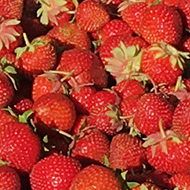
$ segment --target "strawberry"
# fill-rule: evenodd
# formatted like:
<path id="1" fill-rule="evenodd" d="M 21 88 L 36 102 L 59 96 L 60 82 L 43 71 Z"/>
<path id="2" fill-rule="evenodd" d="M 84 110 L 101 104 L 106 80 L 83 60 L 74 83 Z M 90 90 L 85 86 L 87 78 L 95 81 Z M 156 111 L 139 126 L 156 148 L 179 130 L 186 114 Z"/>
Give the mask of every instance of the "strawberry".
<path id="1" fill-rule="evenodd" d="M 154 44 L 148 47 L 143 51 L 142 60 L 142 71 L 148 74 L 156 84 L 164 83 L 164 84 L 168 85 L 172 85 L 176 84 L 178 77 L 183 74 L 183 70 L 184 58 L 188 57 L 188 53 L 181 52 L 176 49 L 172 46 L 163 42 L 158 44 Z"/>
<path id="2" fill-rule="evenodd" d="M 117 179 L 112 171 L 102 166 L 94 165 L 92 165 L 85 168 L 80 172 L 77 174 L 73 181 L 69 190 L 88 190 L 93 189 L 100 190 L 107 189 L 122 190 L 121 185 Z"/>
<path id="3" fill-rule="evenodd" d="M 145 40 L 150 44 L 154 43 L 158 43 L 162 41 L 163 41 L 170 44 L 177 44 L 180 42 L 182 35 L 183 28 L 182 23 L 181 17 L 180 16 L 176 9 L 172 7 L 169 7 L 161 3 L 150 7 L 150 8 L 145 11 L 142 17 L 141 24 L 141 28 L 140 33 Z"/>
<path id="4" fill-rule="evenodd" d="M 142 143 L 141 140 L 136 137 L 133 137 L 127 134 L 123 133 L 122 133 L 114 136 L 111 142 L 110 149 L 110 155 L 109 159 L 110 167 L 114 169 L 115 170 L 119 168 L 123 171 L 133 168 L 142 167 L 142 163 L 143 165 L 146 161 L 145 149 L 142 147 Z"/>
<path id="5" fill-rule="evenodd" d="M 104 164 L 104 160 L 106 156 L 107 158 L 109 154 L 109 141 L 107 137 L 101 131 L 94 129 L 95 130 L 90 130 L 84 131 L 84 136 L 76 140 L 74 147 L 72 150 L 72 157 L 73 157 L 82 161 L 81 162 L 87 161 L 98 162 Z"/>
<path id="6" fill-rule="evenodd" d="M 190 175 L 188 174 L 176 174 L 170 178 L 170 182 L 174 188 L 176 187 L 180 190 L 185 189 L 189 190 L 190 184 Z"/>
<path id="7" fill-rule="evenodd" d="M 148 6 L 148 4 L 143 2 L 139 2 L 135 3 L 132 1 L 124 1 L 123 3 L 118 6 L 120 6 L 119 11 L 122 18 L 130 27 L 136 34 L 140 34 L 140 30 L 142 17 L 144 12 L 147 10 Z"/>
<path id="8" fill-rule="evenodd" d="M 27 172 L 29 173 L 34 165 L 37 161 L 39 157 L 40 149 L 40 144 L 38 138 L 34 134 L 30 128 L 26 124 L 18 123 L 14 122 L 14 123 L 10 122 L 5 124 L 0 127 L 0 160 L 4 161 L 9 165 L 23 172 Z"/>
<path id="9" fill-rule="evenodd" d="M 19 176 L 15 170 L 7 166 L 1 166 L 0 169 L 0 188 L 3 190 L 3 189 L 10 190 L 21 190 L 21 187 L 20 180 Z"/>
<path id="10" fill-rule="evenodd" d="M 25 47 L 18 48 L 14 51 L 17 53 L 17 60 L 19 57 L 21 61 L 20 61 L 19 65 L 16 65 L 17 68 L 27 76 L 29 77 L 39 75 L 37 74 L 41 74 L 45 71 L 47 71 L 54 68 L 56 64 L 56 60 L 57 56 L 56 55 L 55 48 L 49 43 L 44 40 L 43 41 L 40 37 L 33 40 L 32 43 L 29 42 L 25 33 L 24 32 L 24 37 L 26 45 Z"/>
<path id="11" fill-rule="evenodd" d="M 147 137 L 146 141 L 143 145 L 144 147 L 148 147 L 146 149 L 146 154 L 148 162 L 156 169 L 162 172 L 165 172 L 172 175 L 178 173 L 188 173 L 190 170 L 190 164 L 189 166 L 190 158 L 190 142 L 188 141 L 183 141 L 179 139 L 173 131 L 169 131 L 169 130 L 165 132 L 162 127 L 162 124 L 160 123 L 161 132 L 158 132 Z"/>
<path id="12" fill-rule="evenodd" d="M 189 78 L 185 80 L 184 79 L 184 83 L 186 87 L 186 89 L 189 93 L 190 91 L 190 78 Z"/>
<path id="13" fill-rule="evenodd" d="M 176 134 L 177 134 L 183 139 L 190 140 L 190 116 L 189 118 L 190 110 L 190 99 L 186 99 L 186 100 L 180 102 L 176 108 L 174 112 L 173 119 L 173 126 L 172 128 Z"/>
<path id="14" fill-rule="evenodd" d="M 44 95 L 37 99 L 34 103 L 33 109 L 35 113 L 36 122 L 44 124 L 47 127 L 60 129 L 58 130 L 70 131 L 75 121 L 76 115 L 76 113 L 74 105 L 71 100 L 64 95 L 59 93 L 50 93 Z"/>
<path id="15" fill-rule="evenodd" d="M 56 74 L 46 73 L 44 74 L 39 75 L 34 79 L 32 89 L 32 99 L 35 101 L 40 97 L 43 95 L 50 93 L 63 93 L 62 85 L 63 85 L 60 80 L 61 78 L 60 76 Z"/>
<path id="16" fill-rule="evenodd" d="M 3 110 L 0 110 L 0 126 L 5 124 L 9 122 L 16 122 L 16 118 L 7 112 Z"/>
<path id="17" fill-rule="evenodd" d="M 187 36 L 185 36 L 182 40 L 180 46 L 181 44 L 181 49 L 186 52 L 190 52 L 190 38 Z"/>
<path id="18" fill-rule="evenodd" d="M 73 180 L 73 179 L 76 175 L 81 169 L 81 165 L 78 161 L 73 158 L 70 158 L 62 155 L 56 154 L 52 154 L 52 155 L 43 159 L 36 164 L 33 168 L 31 173 L 30 174 L 30 182 L 32 189 L 32 190 L 36 190 L 57 189 L 62 189 L 69 190 L 69 188 Z"/>
<path id="19" fill-rule="evenodd" d="M 159 121 L 162 120 L 163 122 L 163 127 L 166 128 L 171 127 L 172 123 L 173 111 L 173 106 L 165 99 L 158 95 L 150 93 L 146 93 L 146 94 L 142 96 L 138 102 L 137 106 L 137 110 L 135 115 L 134 122 L 137 129 L 142 133 L 146 135 L 149 135 L 158 131 L 159 129 Z"/>
<path id="20" fill-rule="evenodd" d="M 93 83 L 96 87 L 101 88 L 106 87 L 107 85 L 107 75 L 104 69 L 102 64 L 96 55 L 91 52 L 91 51 L 88 50 L 74 49 L 66 51 L 62 53 L 61 59 L 58 66 L 56 70 L 61 72 L 60 73 L 68 80 L 68 83 L 74 88 L 78 85 L 84 85 L 89 83 Z"/>
<path id="21" fill-rule="evenodd" d="M 100 6 L 94 2 L 89 0 L 88 0 L 79 4 L 79 5 L 77 8 L 76 17 L 76 21 L 79 26 L 84 30 L 88 32 L 93 32 L 98 30 L 102 28 L 105 24 L 109 22 L 110 18 L 109 15 L 104 8 Z"/>
<path id="22" fill-rule="evenodd" d="M 144 183 L 142 184 L 137 186 L 131 189 L 134 190 L 143 190 L 141 189 L 146 190 L 153 190 L 151 189 L 156 190 L 161 190 L 161 189 L 153 184 L 149 183 Z"/>
<path id="23" fill-rule="evenodd" d="M 64 23 L 60 26 L 53 27 L 53 29 L 49 31 L 47 35 L 52 38 L 59 42 L 62 45 L 67 49 L 73 47 L 84 49 L 90 49 L 90 41 L 86 33 L 78 27 L 78 25 L 74 23 L 66 23 L 68 22 Z"/>
<path id="24" fill-rule="evenodd" d="M 0 3 L 0 17 L 13 18 L 20 19 L 22 15 L 23 4 L 23 0 L 11 0 L 13 1 L 5 0 L 1 0 Z"/>
<path id="25" fill-rule="evenodd" d="M 173 6 L 178 7 L 179 5 L 180 0 L 162 0 L 163 3 L 168 6 Z"/>

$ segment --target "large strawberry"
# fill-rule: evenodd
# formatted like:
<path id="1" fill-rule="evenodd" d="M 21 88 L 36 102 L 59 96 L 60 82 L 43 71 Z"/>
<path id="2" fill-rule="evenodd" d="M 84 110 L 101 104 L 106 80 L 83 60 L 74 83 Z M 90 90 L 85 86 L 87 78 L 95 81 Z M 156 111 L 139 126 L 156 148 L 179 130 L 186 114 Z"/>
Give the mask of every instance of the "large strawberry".
<path id="1" fill-rule="evenodd" d="M 182 52 L 179 51 L 172 46 L 166 43 L 163 42 L 158 44 L 154 44 L 148 47 L 143 51 L 142 58 L 142 71 L 148 74 L 156 84 L 165 83 L 163 84 L 170 85 L 174 85 L 176 82 L 179 76 L 182 75 L 183 71 L 184 58 L 189 58 L 188 53 Z"/>
<path id="2" fill-rule="evenodd" d="M 52 155 L 43 159 L 36 164 L 33 168 L 31 173 L 30 174 L 30 182 L 32 189 L 32 190 L 36 190 L 59 189 L 69 190 L 69 188 L 73 180 L 73 179 L 76 175 L 81 169 L 81 164 L 77 160 L 62 155 L 56 154 L 52 154 Z"/>
<path id="3" fill-rule="evenodd" d="M 188 140 L 190 140 L 190 116 L 189 118 L 190 112 L 190 99 L 186 99 L 186 100 L 181 101 L 176 108 L 174 112 L 173 119 L 173 126 L 172 128 L 176 134 L 177 134 L 182 138 Z"/>
<path id="4" fill-rule="evenodd" d="M 110 150 L 110 155 L 109 159 L 110 167 L 116 170 L 117 169 L 119 168 L 120 169 L 123 171 L 133 168 L 142 167 L 142 164 L 145 164 L 146 161 L 145 148 L 142 147 L 142 141 L 136 137 L 133 137 L 127 134 L 123 133 L 115 135 L 111 141 Z"/>
<path id="5" fill-rule="evenodd" d="M 19 176 L 15 170 L 7 166 L 0 166 L 0 188 L 3 190 L 20 190 L 21 188 L 20 180 Z"/>
<path id="6" fill-rule="evenodd" d="M 10 122 L 5 124 L 0 127 L 0 160 L 7 162 L 7 164 L 21 171 L 29 173 L 34 165 L 38 160 L 40 152 L 40 145 L 39 141 L 37 137 L 29 127 L 30 126 L 20 123 L 15 123 Z"/>
<path id="7" fill-rule="evenodd" d="M 177 44 L 181 41 L 182 33 L 183 29 L 182 22 L 180 15 L 175 8 L 171 7 L 169 7 L 161 3 L 160 2 L 159 4 L 152 6 L 144 12 L 143 16 L 142 16 L 140 33 L 145 40 L 150 43 L 158 43 L 162 41 L 163 41 L 170 44 Z"/>
<path id="8" fill-rule="evenodd" d="M 47 35 L 56 40 L 62 45 L 66 48 L 74 47 L 84 49 L 90 49 L 90 41 L 86 33 L 81 29 L 80 29 L 76 23 L 71 23 L 65 22 L 67 23 L 64 23 L 60 26 L 53 27 L 53 29 L 49 31 Z"/>
<path id="9" fill-rule="evenodd" d="M 135 125 L 138 130 L 142 133 L 146 135 L 148 135 L 157 132 L 159 129 L 159 121 L 162 120 L 163 122 L 163 127 L 166 128 L 171 127 L 172 123 L 173 111 L 173 106 L 165 99 L 158 95 L 151 93 L 146 93 L 146 94 L 142 96 L 138 103 L 137 108 L 136 114 L 134 120 Z"/>
<path id="10" fill-rule="evenodd" d="M 112 171 L 102 166 L 94 165 L 92 165 L 85 168 L 80 172 L 77 174 L 73 181 L 69 190 L 87 190 L 94 189 L 99 190 L 108 189 L 121 190 L 121 185 L 117 179 Z"/>
<path id="11" fill-rule="evenodd" d="M 33 40 L 32 43 L 29 42 L 25 33 L 24 32 L 24 37 L 26 45 L 25 47 L 18 48 L 14 51 L 17 53 L 17 59 L 20 58 L 20 61 L 18 65 L 16 65 L 17 68 L 27 76 L 30 77 L 35 76 L 39 74 L 41 74 L 45 71 L 47 71 L 54 68 L 56 64 L 56 58 L 57 58 L 56 54 L 55 49 L 51 44 L 44 40 L 40 38 L 40 37 Z"/>
<path id="12" fill-rule="evenodd" d="M 16 118 L 10 114 L 6 111 L 2 110 L 0 110 L 0 126 L 5 124 L 9 122 L 16 122 Z"/>
<path id="13" fill-rule="evenodd" d="M 56 128 L 60 130 L 69 131 L 70 131 L 75 121 L 76 115 L 76 113 L 74 105 L 71 100 L 64 95 L 60 93 L 49 93 L 42 96 L 35 101 L 33 108 L 35 115 L 36 122 L 40 124 L 41 123 L 45 125 L 46 127 L 51 128 Z"/>

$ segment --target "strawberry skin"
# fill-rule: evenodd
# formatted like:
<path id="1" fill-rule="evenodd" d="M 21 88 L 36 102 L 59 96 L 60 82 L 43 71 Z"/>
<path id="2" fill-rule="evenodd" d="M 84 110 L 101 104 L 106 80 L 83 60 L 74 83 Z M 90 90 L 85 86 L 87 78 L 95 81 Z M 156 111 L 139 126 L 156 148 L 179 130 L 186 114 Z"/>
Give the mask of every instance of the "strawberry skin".
<path id="1" fill-rule="evenodd" d="M 69 188 L 71 184 L 73 179 L 76 175 L 82 168 L 80 162 L 74 159 L 75 158 L 70 158 L 62 155 L 56 154 L 52 154 L 52 155 L 43 159 L 36 164 L 33 168 L 31 173 L 30 174 L 30 182 L 32 189 L 33 190 L 43 190 L 60 189 L 69 190 Z"/>
<path id="2" fill-rule="evenodd" d="M 181 101 L 178 105 L 174 111 L 173 120 L 173 126 L 172 128 L 176 134 L 177 134 L 182 138 L 188 140 L 190 140 L 190 116 L 189 118 L 190 112 L 190 99 L 186 99 L 186 100 Z"/>
<path id="3" fill-rule="evenodd" d="M 94 165 L 92 165 L 85 168 L 80 172 L 77 174 L 73 181 L 69 190 L 88 190 L 93 189 L 100 190 L 107 189 L 122 190 L 121 185 L 117 179 L 112 171 L 102 166 Z"/>
<path id="4" fill-rule="evenodd" d="M 169 102 L 158 95 L 149 93 L 146 93 L 146 94 L 142 96 L 138 103 L 137 107 L 137 111 L 134 120 L 135 124 L 138 130 L 140 130 L 140 132 L 146 135 L 148 135 L 157 132 L 159 129 L 159 121 L 162 120 L 164 128 L 166 128 L 171 127 L 172 123 L 173 111 L 173 106 L 169 104 Z"/>
<path id="5" fill-rule="evenodd" d="M 74 105 L 72 101 L 64 95 L 59 93 L 50 93 L 42 96 L 35 102 L 34 103 L 33 109 L 35 113 L 36 122 L 38 123 L 42 123 L 47 127 L 60 129 L 58 130 L 70 131 L 75 121 L 76 115 L 76 113 Z"/>
<path id="6" fill-rule="evenodd" d="M 3 110 L 0 110 L 0 126 L 5 124 L 9 122 L 16 122 L 16 118 L 11 115 L 7 112 Z"/>
<path id="7" fill-rule="evenodd" d="M 15 170 L 7 166 L 1 166 L 0 169 L 0 188 L 3 190 L 20 190 L 21 188 L 20 180 L 19 176 Z"/>
<path id="8" fill-rule="evenodd" d="M 30 126 L 20 123 L 15 123 L 17 122 L 11 123 L 12 122 L 4 124 L 0 128 L 0 159 L 6 162 L 11 166 L 21 171 L 29 173 L 34 165 L 37 161 L 39 157 L 40 151 L 40 144 L 38 138 L 37 138 L 29 127 Z"/>
<path id="9" fill-rule="evenodd" d="M 161 3 L 154 6 L 152 6 L 148 9 L 146 11 L 143 15 L 141 23 L 141 29 L 140 33 L 145 40 L 150 44 L 154 43 L 158 43 L 162 41 L 163 41 L 170 44 L 178 44 L 182 36 L 182 29 L 183 31 L 182 21 L 180 16 L 176 9 L 172 7 L 169 7 Z"/>
<path id="10" fill-rule="evenodd" d="M 144 164 L 146 160 L 145 150 L 146 149 L 142 147 L 142 142 L 137 137 L 133 137 L 127 134 L 123 133 L 122 133 L 114 136 L 111 142 L 110 149 L 110 155 L 109 159 L 110 167 L 114 169 L 115 170 L 119 168 L 123 171 L 133 168 L 140 167 Z"/>

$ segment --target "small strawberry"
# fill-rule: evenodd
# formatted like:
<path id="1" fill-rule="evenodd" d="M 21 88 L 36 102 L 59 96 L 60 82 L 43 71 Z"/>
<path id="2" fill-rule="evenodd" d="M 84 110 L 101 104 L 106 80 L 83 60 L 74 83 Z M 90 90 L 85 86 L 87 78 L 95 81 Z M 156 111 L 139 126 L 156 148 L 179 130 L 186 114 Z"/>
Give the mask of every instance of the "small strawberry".
<path id="1" fill-rule="evenodd" d="M 16 118 L 10 114 L 6 111 L 2 110 L 0 110 L 0 126 L 5 124 L 9 122 L 16 122 Z"/>
<path id="2" fill-rule="evenodd" d="M 173 106 L 165 99 L 158 95 L 150 93 L 146 93 L 146 94 L 142 96 L 138 102 L 137 109 L 134 120 L 135 125 L 138 130 L 142 133 L 146 135 L 148 135 L 156 132 L 159 131 L 159 121 L 162 120 L 163 122 L 163 126 L 164 128 L 168 128 L 171 127 L 172 123 L 173 111 Z"/>
<path id="3" fill-rule="evenodd" d="M 39 157 L 40 151 L 40 144 L 38 138 L 26 124 L 18 123 L 14 122 L 14 123 L 10 122 L 5 124 L 0 127 L 0 160 L 4 161 L 9 165 L 23 172 L 27 172 L 29 173 L 34 165 L 37 161 Z"/>
<path id="4" fill-rule="evenodd" d="M 181 41 L 181 42 L 180 46 L 181 44 L 180 48 L 183 50 L 181 51 L 189 52 L 190 54 L 190 37 L 188 36 L 187 36 L 183 37 L 183 39 Z"/>
<path id="5" fill-rule="evenodd" d="M 142 184 L 137 186 L 131 189 L 134 190 L 162 190 L 160 188 L 153 184 L 149 183 L 144 183 Z"/>
<path id="6" fill-rule="evenodd" d="M 190 174 L 176 174 L 170 178 L 170 182 L 174 188 L 176 188 L 180 190 L 187 189 L 185 190 L 189 190 L 190 184 Z"/>
<path id="7" fill-rule="evenodd" d="M 108 23 L 110 18 L 109 15 L 104 8 L 94 2 L 90 0 L 88 0 L 79 4 L 79 5 L 77 8 L 76 17 L 76 21 L 79 26 L 84 30 L 88 32 L 92 32 L 96 31 L 100 29 L 107 23 Z"/>
<path id="8" fill-rule="evenodd" d="M 19 176 L 15 170 L 9 167 L 5 166 L 0 166 L 0 188 L 3 190 L 20 190 L 21 188 L 20 180 Z"/>
<path id="9" fill-rule="evenodd" d="M 189 58 L 188 53 L 182 52 L 179 51 L 172 46 L 163 42 L 158 44 L 154 44 L 148 47 L 143 51 L 142 58 L 142 71 L 148 74 L 156 84 L 165 83 L 163 84 L 170 85 L 174 85 L 177 81 L 178 77 L 183 74 L 183 70 L 184 58 Z"/>
<path id="10" fill-rule="evenodd" d="M 18 48 L 14 51 L 17 53 L 17 60 L 19 57 L 21 61 L 20 62 L 16 67 L 27 76 L 29 77 L 39 75 L 37 74 L 41 74 L 45 71 L 47 71 L 54 68 L 56 64 L 56 60 L 57 58 L 56 54 L 55 49 L 51 44 L 40 38 L 40 37 L 33 40 L 32 43 L 29 42 L 25 33 L 24 32 L 24 37 L 26 45 L 25 47 Z"/>
<path id="11" fill-rule="evenodd" d="M 30 182 L 32 189 L 33 190 L 40 190 L 55 189 L 60 189 L 69 190 L 69 188 L 73 180 L 73 179 L 81 169 L 82 168 L 80 162 L 74 159 L 75 158 L 70 158 L 62 155 L 56 154 L 52 154 L 52 155 L 43 159 L 36 164 L 33 168 L 31 173 L 30 174 Z"/>
<path id="12" fill-rule="evenodd" d="M 122 190 L 121 185 L 117 179 L 112 171 L 102 166 L 94 165 L 92 165 L 85 168 L 80 172 L 77 174 L 73 181 L 69 190 L 88 190 L 93 189 L 100 190 L 107 189 Z"/>
<path id="13" fill-rule="evenodd" d="M 142 17 L 141 24 L 141 28 L 140 33 L 143 38 L 148 42 L 151 44 L 154 43 L 158 43 L 162 41 L 163 41 L 170 44 L 177 44 L 180 42 L 182 35 L 183 28 L 182 25 L 182 20 L 179 14 L 175 8 L 171 7 L 169 7 L 161 3 L 150 7 L 150 8 L 145 11 Z"/>
<path id="14" fill-rule="evenodd" d="M 190 112 L 190 99 L 186 99 L 186 100 L 181 101 L 178 105 L 174 111 L 173 120 L 173 128 L 172 126 L 173 131 L 177 134 L 183 139 L 190 140 L 190 116 L 189 118 Z"/>
<path id="15" fill-rule="evenodd" d="M 41 123 L 45 125 L 46 127 L 51 128 L 56 128 L 60 130 L 66 131 L 70 131 L 75 121 L 76 115 L 76 113 L 74 105 L 71 100 L 64 95 L 59 93 L 50 93 L 44 95 L 37 99 L 34 103 L 33 109 L 35 113 L 36 123 Z"/>
<path id="16" fill-rule="evenodd" d="M 189 93 L 190 91 L 190 78 L 186 79 L 185 78 L 184 83 L 186 87 L 186 89 Z"/>
<path id="17" fill-rule="evenodd" d="M 72 157 L 73 157 L 82 161 L 81 162 L 91 161 L 94 162 L 98 162 L 104 164 L 105 157 L 108 157 L 109 153 L 109 141 L 105 134 L 104 135 L 101 131 L 94 129 L 95 130 L 90 130 L 84 131 L 84 136 L 76 140 L 74 147 L 72 150 Z"/>
<path id="18" fill-rule="evenodd" d="M 119 168 L 120 169 L 123 171 L 133 168 L 140 168 L 146 161 L 145 148 L 142 147 L 142 141 L 136 137 L 133 137 L 127 134 L 123 133 L 122 133 L 114 136 L 111 142 L 110 149 L 110 155 L 109 159 L 110 167 L 114 169 L 115 170 Z"/>
<path id="19" fill-rule="evenodd" d="M 67 49 L 73 47 L 84 49 L 90 49 L 90 41 L 86 33 L 78 27 L 78 25 L 74 23 L 66 23 L 68 22 L 64 23 L 60 26 L 53 27 L 53 29 L 49 31 L 47 35 L 52 38 L 59 42 L 62 45 Z"/>

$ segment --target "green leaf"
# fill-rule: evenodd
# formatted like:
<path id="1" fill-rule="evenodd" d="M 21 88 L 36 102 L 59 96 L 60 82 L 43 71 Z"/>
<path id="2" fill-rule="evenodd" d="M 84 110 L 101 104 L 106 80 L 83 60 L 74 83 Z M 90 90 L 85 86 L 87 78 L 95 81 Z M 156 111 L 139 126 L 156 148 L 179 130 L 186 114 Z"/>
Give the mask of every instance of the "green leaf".
<path id="1" fill-rule="evenodd" d="M 45 10 L 43 10 L 40 20 L 41 23 L 45 25 L 48 25 L 49 21 L 48 14 Z"/>
<path id="2" fill-rule="evenodd" d="M 44 146 L 44 151 L 47 152 L 49 152 L 49 149 L 45 147 Z"/>
<path id="3" fill-rule="evenodd" d="M 77 8 L 79 4 L 77 0 L 72 0 L 74 5 L 75 5 L 75 8 Z"/>
<path id="4" fill-rule="evenodd" d="M 140 190 L 149 190 L 143 183 L 140 187 Z"/>
<path id="5" fill-rule="evenodd" d="M 17 74 L 16 69 L 12 66 L 10 65 L 4 68 L 5 73 L 6 72 L 10 74 Z"/>
<path id="6" fill-rule="evenodd" d="M 45 135 L 43 139 L 44 144 L 45 143 L 48 143 L 49 139 L 48 140 L 48 135 Z"/>
<path id="7" fill-rule="evenodd" d="M 28 118 L 35 112 L 32 110 L 28 110 L 21 115 L 19 115 L 19 122 L 23 123 L 27 123 Z"/>
<path id="8" fill-rule="evenodd" d="M 112 52 L 114 56 L 116 59 L 121 60 L 122 57 L 124 60 L 124 53 L 121 48 L 117 47 L 112 51 Z"/>
<path id="9" fill-rule="evenodd" d="M 4 67 L 7 63 L 8 62 L 5 56 L 1 59 L 1 65 Z"/>
<path id="10" fill-rule="evenodd" d="M 125 171 L 121 173 L 121 177 L 125 180 L 126 180 L 126 175 L 128 172 L 128 170 Z"/>
<path id="11" fill-rule="evenodd" d="M 141 185 L 139 183 L 135 182 L 127 182 L 127 186 L 131 189 L 135 187 Z"/>
<path id="12" fill-rule="evenodd" d="M 10 106 L 6 107 L 8 108 L 2 108 L 2 110 L 8 111 L 12 116 L 17 118 L 17 115 L 15 114 Z"/>
<path id="13" fill-rule="evenodd" d="M 134 57 L 136 53 L 137 48 L 135 47 L 137 46 L 130 46 L 128 47 L 127 48 L 127 56 L 132 57 Z"/>
<path id="14" fill-rule="evenodd" d="M 107 156 L 104 156 L 104 165 L 108 167 L 109 167 L 109 160 Z"/>
<path id="15" fill-rule="evenodd" d="M 8 74 L 10 73 L 5 73 L 11 81 L 15 90 L 18 90 L 16 82 L 14 78 L 10 75 Z"/>
<path id="16" fill-rule="evenodd" d="M 20 47 L 15 49 L 16 57 L 16 59 L 18 59 L 22 56 L 25 51 L 27 51 L 28 47 L 26 46 L 24 47 Z"/>

